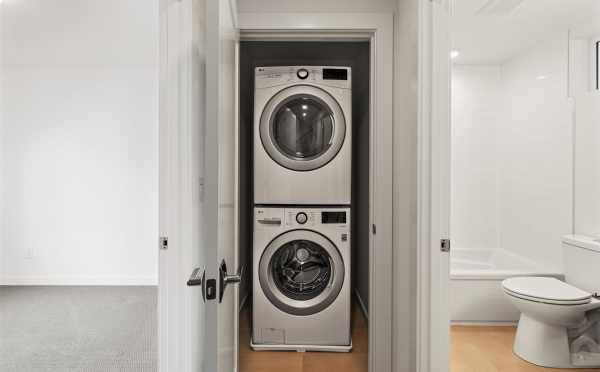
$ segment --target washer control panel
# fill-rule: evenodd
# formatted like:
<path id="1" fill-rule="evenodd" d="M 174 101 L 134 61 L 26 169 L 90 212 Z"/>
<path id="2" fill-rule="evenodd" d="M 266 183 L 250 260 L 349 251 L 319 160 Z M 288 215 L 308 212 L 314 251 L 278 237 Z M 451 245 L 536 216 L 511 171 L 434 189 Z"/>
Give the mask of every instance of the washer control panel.
<path id="1" fill-rule="evenodd" d="M 342 207 L 338 208 L 307 208 L 300 207 L 296 208 L 257 207 L 255 210 L 255 226 L 258 228 L 265 228 L 269 229 L 286 227 L 287 228 L 291 227 L 306 228 L 320 226 L 345 227 L 349 226 L 350 214 L 350 209 Z"/>
<path id="2" fill-rule="evenodd" d="M 290 227 L 296 226 L 297 227 L 312 227 L 320 225 L 347 226 L 349 221 L 349 209 L 333 209 L 307 208 L 285 208 L 284 216 L 285 226 Z"/>

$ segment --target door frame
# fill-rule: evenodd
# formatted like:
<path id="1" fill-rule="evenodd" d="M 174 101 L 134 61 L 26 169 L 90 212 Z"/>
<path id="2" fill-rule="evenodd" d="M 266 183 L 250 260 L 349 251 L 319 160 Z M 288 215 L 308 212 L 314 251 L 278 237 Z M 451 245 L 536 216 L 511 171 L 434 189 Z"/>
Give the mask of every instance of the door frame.
<path id="1" fill-rule="evenodd" d="M 393 204 L 390 199 L 393 194 L 393 153 L 392 149 L 393 123 L 394 22 L 392 14 L 378 13 L 278 13 L 242 12 L 237 15 L 241 40 L 280 41 L 353 41 L 362 40 L 369 41 L 371 48 L 370 111 L 370 214 L 369 219 L 376 233 L 370 235 L 369 254 L 370 259 L 369 326 L 369 371 L 392 372 L 392 348 L 394 336 L 392 332 L 393 264 Z"/>
<path id="2" fill-rule="evenodd" d="M 450 28 L 451 0 L 419 1 L 418 55 L 419 59 L 417 157 L 417 233 L 416 256 L 417 261 L 416 358 L 416 371 L 421 372 L 435 372 L 450 371 L 450 319 L 448 302 L 449 274 L 449 253 L 441 252 L 441 240 L 450 238 L 450 88 Z"/>

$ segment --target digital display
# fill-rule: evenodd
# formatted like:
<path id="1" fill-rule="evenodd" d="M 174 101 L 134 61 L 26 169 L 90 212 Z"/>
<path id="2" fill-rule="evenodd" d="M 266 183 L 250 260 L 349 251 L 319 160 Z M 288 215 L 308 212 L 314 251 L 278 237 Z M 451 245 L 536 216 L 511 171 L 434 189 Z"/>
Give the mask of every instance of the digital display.
<path id="1" fill-rule="evenodd" d="M 326 80 L 347 80 L 348 78 L 348 70 L 346 69 L 340 69 L 324 68 L 323 71 L 323 79 Z"/>
<path id="2" fill-rule="evenodd" d="M 325 224 L 345 224 L 346 222 L 346 212 L 342 211 L 338 211 L 340 212 L 322 212 L 321 217 L 322 215 L 322 223 Z"/>

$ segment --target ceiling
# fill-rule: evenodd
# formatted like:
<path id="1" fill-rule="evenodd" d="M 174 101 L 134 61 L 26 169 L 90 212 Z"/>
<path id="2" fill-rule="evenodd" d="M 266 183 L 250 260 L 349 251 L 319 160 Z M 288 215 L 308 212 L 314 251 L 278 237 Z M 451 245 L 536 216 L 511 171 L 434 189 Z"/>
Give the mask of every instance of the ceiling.
<path id="1" fill-rule="evenodd" d="M 578 37 L 600 35 L 600 0 L 454 0 L 452 23 L 452 48 L 461 52 L 454 62 L 461 64 L 499 64 L 542 41 L 562 34 L 566 37 L 568 29 Z"/>

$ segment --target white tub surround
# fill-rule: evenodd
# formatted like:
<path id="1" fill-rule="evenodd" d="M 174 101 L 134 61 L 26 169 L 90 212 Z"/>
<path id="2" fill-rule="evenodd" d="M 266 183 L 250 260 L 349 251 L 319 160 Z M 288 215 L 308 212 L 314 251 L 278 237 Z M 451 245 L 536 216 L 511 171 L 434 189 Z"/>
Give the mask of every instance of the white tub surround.
<path id="1" fill-rule="evenodd" d="M 459 248 L 453 250 L 451 258 L 450 302 L 451 314 L 451 319 L 454 324 L 513 324 L 518 321 L 520 313 L 505 297 L 500 283 L 505 279 L 512 277 L 527 276 L 536 276 L 553 277 L 562 279 L 562 273 L 546 269 L 527 259 L 505 250 L 499 249 L 463 249 Z"/>

